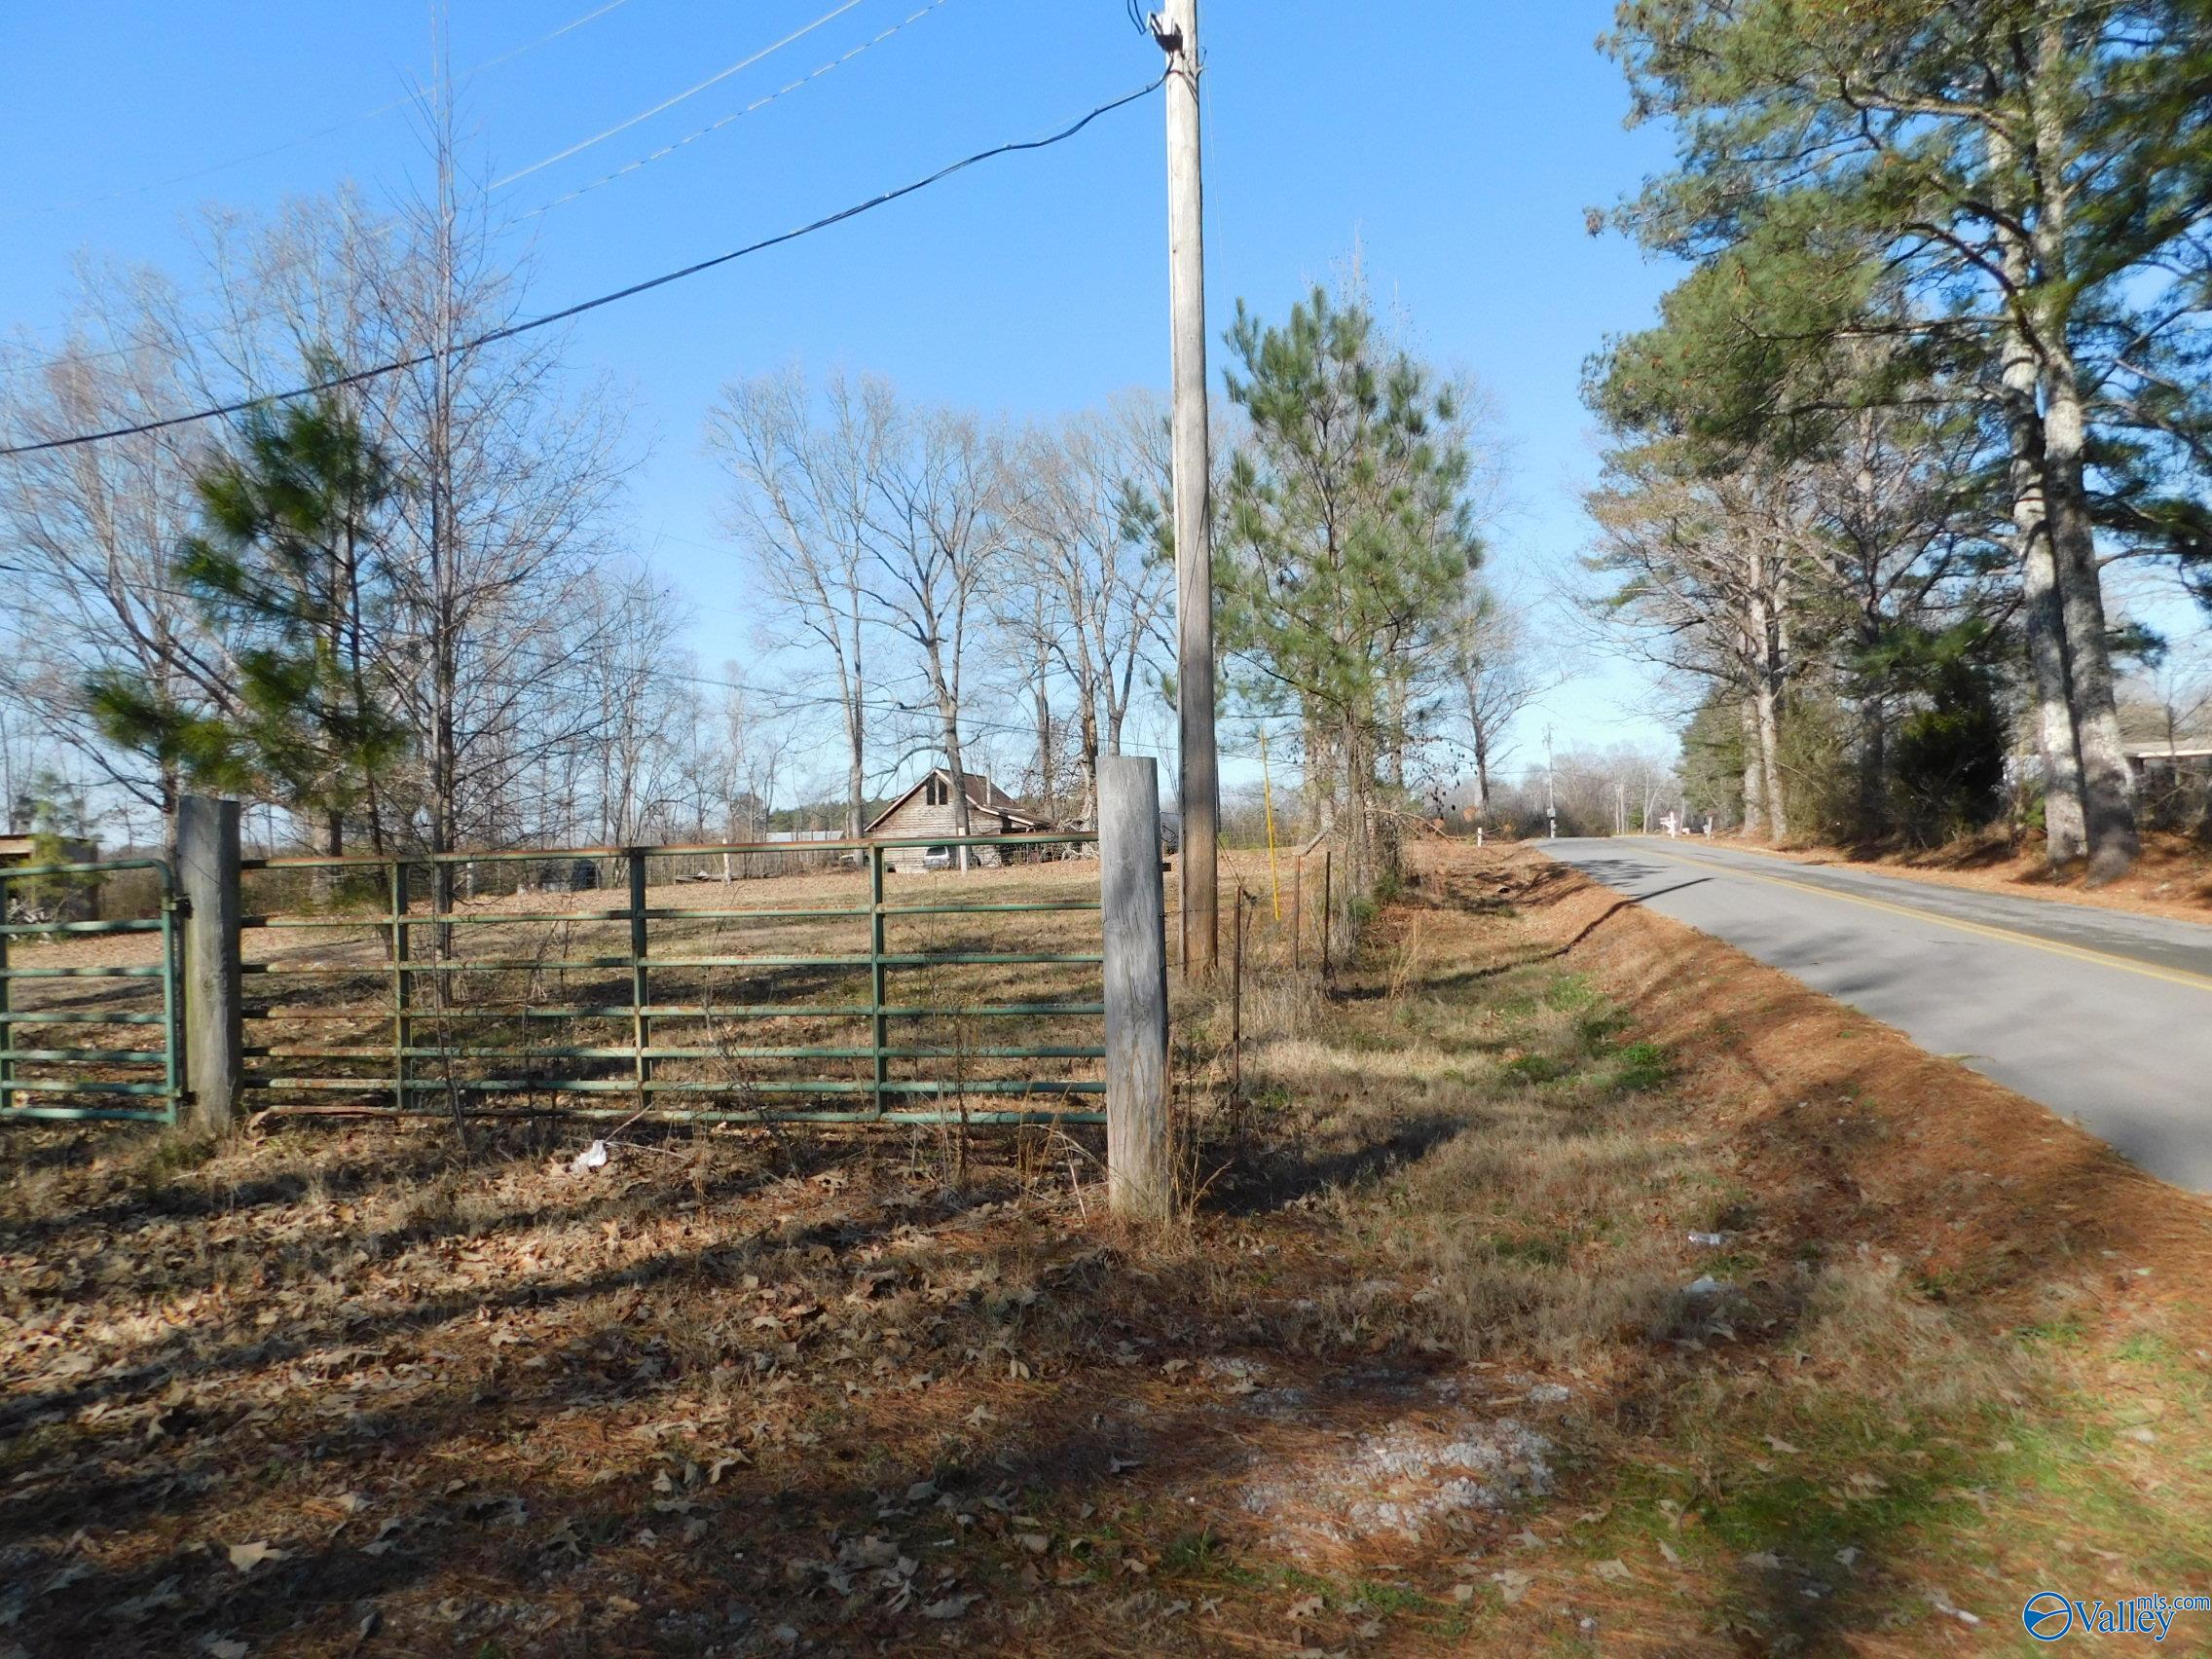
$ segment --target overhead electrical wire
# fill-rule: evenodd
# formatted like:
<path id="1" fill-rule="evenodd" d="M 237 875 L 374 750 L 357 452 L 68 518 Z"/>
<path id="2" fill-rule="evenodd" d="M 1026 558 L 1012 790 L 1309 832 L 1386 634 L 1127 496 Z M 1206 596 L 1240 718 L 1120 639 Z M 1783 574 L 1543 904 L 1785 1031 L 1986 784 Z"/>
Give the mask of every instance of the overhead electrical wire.
<path id="1" fill-rule="evenodd" d="M 931 0 L 929 4 L 806 74 L 734 111 L 584 185 L 569 191 L 506 221 L 510 227 L 537 216 L 599 188 L 614 182 L 703 138 L 814 82 L 940 9 L 949 0 Z"/>
<path id="2" fill-rule="evenodd" d="M 166 177 L 70 201 L 0 214 L 0 224 L 67 211 L 140 195 L 194 180 L 287 151 L 401 109 L 416 101 L 412 93 L 283 141 Z M 528 54 L 630 3 L 626 0 L 608 0 L 603 4 L 524 44 L 475 65 L 462 73 L 464 78 L 490 70 Z"/>
<path id="3" fill-rule="evenodd" d="M 91 432 L 0 447 L 0 457 L 23 456 L 167 429 L 355 385 L 525 334 L 676 282 L 840 224 L 928 188 L 973 166 L 1003 156 L 1045 149 L 1072 138 L 1101 118 L 1144 98 L 1165 83 L 1166 72 L 1142 87 L 1096 107 L 1063 129 L 1041 138 L 1004 143 L 967 156 L 927 175 L 793 229 L 543 314 L 480 333 L 440 351 L 425 351 L 293 388 L 154 420 Z"/>
<path id="4" fill-rule="evenodd" d="M 583 151 L 681 103 L 762 60 L 862 4 L 864 0 L 843 0 L 829 12 L 700 82 L 606 129 L 492 182 L 490 189 L 497 191 Z"/>
<path id="5" fill-rule="evenodd" d="M 948 4 L 949 0 L 935 0 L 847 52 L 771 92 L 593 181 L 512 216 L 498 227 L 503 232 L 635 172 L 813 83 Z M 39 354 L 13 342 L 0 340 L 0 354 L 14 353 L 17 367 L 35 369 L 61 362 L 91 362 L 130 355 L 144 348 L 143 342 L 86 352 L 66 349 Z M 628 0 L 613 0 L 608 4 L 567 24 L 556 35 L 589 21 Z M 554 37 L 550 35 L 477 67 L 471 74 L 496 65 Z M 187 332 L 179 338 L 191 342 L 213 338 L 225 330 L 212 328 Z M 239 319 L 248 322 L 274 320 L 284 313 L 271 311 Z"/>

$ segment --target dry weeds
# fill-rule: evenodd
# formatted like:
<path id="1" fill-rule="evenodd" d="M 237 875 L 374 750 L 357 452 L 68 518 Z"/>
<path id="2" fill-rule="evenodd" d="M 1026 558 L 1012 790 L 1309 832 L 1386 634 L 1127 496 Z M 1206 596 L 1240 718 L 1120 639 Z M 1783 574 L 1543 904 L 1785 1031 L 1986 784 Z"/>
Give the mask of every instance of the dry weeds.
<path id="1" fill-rule="evenodd" d="M 2046 1582 L 2084 1595 L 2202 1588 L 2206 1577 L 2206 1215 L 2024 1103 L 1723 950 L 1608 900 L 1531 855 L 1446 852 L 1330 995 L 1286 966 L 1287 940 L 1263 923 L 1244 1008 L 1246 1097 L 1222 1099 L 1224 1011 L 1189 994 L 1177 1025 L 1190 1215 L 1141 1235 L 1104 1217 L 1087 1131 L 980 1136 L 646 1129 L 591 1175 L 567 1168 L 587 1134 L 541 1124 L 485 1128 L 467 1161 L 443 1124 L 293 1126 L 220 1147 L 91 1130 L 12 1133 L 0 1196 L 0 1644 L 44 1653 L 1419 1652 L 1936 1652 L 1987 1644 Z"/>

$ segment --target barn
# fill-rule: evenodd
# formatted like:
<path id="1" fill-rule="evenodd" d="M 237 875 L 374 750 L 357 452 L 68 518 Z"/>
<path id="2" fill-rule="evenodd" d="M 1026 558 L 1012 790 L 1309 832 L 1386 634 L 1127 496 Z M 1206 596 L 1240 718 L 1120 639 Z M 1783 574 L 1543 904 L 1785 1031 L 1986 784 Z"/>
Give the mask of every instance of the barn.
<path id="1" fill-rule="evenodd" d="M 949 838 L 958 834 L 953 790 L 948 769 L 937 767 L 891 803 L 865 828 L 866 838 L 881 840 L 915 840 L 939 836 Z M 1027 809 L 985 777 L 966 776 L 971 836 L 989 837 L 1050 831 L 1051 823 Z M 896 871 L 924 870 L 928 846 L 889 848 L 885 856 L 886 868 Z M 989 867 L 1005 862 L 999 850 L 984 846 L 974 849 L 972 862 Z"/>

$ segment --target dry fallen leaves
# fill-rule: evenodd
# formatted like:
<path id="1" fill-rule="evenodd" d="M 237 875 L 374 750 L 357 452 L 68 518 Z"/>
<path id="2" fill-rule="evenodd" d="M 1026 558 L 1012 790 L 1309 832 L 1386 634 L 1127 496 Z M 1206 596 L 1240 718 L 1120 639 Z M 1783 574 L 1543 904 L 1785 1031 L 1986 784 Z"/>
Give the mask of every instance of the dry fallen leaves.
<path id="1" fill-rule="evenodd" d="M 1501 1596 L 1506 1604 L 1511 1605 L 1517 1604 L 1525 1597 L 1534 1581 L 1534 1575 L 1525 1570 L 1508 1568 L 1493 1572 L 1491 1576 L 1500 1587 Z"/>

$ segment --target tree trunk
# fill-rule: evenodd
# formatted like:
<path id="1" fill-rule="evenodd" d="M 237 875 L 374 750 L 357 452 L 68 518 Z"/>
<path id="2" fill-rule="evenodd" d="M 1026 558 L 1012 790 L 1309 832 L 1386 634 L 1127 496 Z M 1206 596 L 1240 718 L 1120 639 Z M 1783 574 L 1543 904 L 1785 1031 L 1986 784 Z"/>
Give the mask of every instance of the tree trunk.
<path id="1" fill-rule="evenodd" d="M 1789 830 L 1779 756 L 1779 716 L 1775 686 L 1770 679 L 1761 677 L 1753 696 L 1762 798 L 1769 840 L 1778 843 L 1788 838 Z"/>
<path id="2" fill-rule="evenodd" d="M 1040 809 L 1048 818 L 1052 814 L 1054 793 L 1053 758 L 1051 741 L 1051 718 L 1047 678 L 1048 664 L 1045 654 L 1041 649 L 1037 666 L 1033 696 L 1039 756 Z"/>
<path id="3" fill-rule="evenodd" d="M 964 838 L 972 834 L 971 805 L 956 717 L 948 712 L 942 719 L 941 737 L 952 793 L 952 804 L 957 837 Z M 964 872 L 971 867 L 971 849 L 964 841 L 958 850 L 957 866 Z"/>
<path id="4" fill-rule="evenodd" d="M 2050 536 L 2067 656 L 2072 670 L 2075 726 L 2081 760 L 2082 792 L 2091 884 L 2123 875 L 2141 854 L 2133 778 L 2122 747 L 2083 466 L 2084 422 L 2072 358 L 2061 350 L 2046 358 L 2046 472 Z"/>
<path id="5" fill-rule="evenodd" d="M 1764 553 L 1752 554 L 1750 607 L 1753 668 L 1753 708 L 1763 809 L 1770 841 L 1786 840 L 1789 830 L 1779 757 L 1780 702 L 1786 670 L 1780 656 L 1780 621 L 1770 598 L 1769 573 Z"/>
<path id="6" fill-rule="evenodd" d="M 857 589 L 849 594 L 850 646 L 850 680 L 845 691 L 844 712 L 848 746 L 847 837 L 858 841 L 864 832 L 865 793 L 866 715 L 863 707 L 865 687 L 862 624 Z"/>
<path id="7" fill-rule="evenodd" d="M 1860 795 L 1861 832 L 1866 834 L 1884 834 L 1890 826 L 1885 792 L 1888 767 L 1887 745 L 1888 709 L 1886 699 L 1877 692 L 1868 698 L 1862 708 L 1864 725 L 1861 765 Z"/>
<path id="8" fill-rule="evenodd" d="M 2068 238 L 2073 185 L 2065 169 L 2072 141 L 2066 127 L 2069 107 L 2060 94 L 2069 48 L 2064 20 L 2052 14 L 2040 21 L 2035 77 L 2030 89 L 2035 128 L 2035 176 L 2042 192 L 2033 228 L 2038 313 L 2045 501 L 2071 686 L 2071 708 L 2080 762 L 2084 830 L 2092 883 L 2124 874 L 2140 854 L 2132 779 L 2121 748 L 2084 472 L 2085 421 L 2069 335 L 2072 313 Z"/>
<path id="9" fill-rule="evenodd" d="M 1747 837 L 1760 835 L 1764 829 L 1764 772 L 1757 717 L 1753 698 L 1747 695 L 1740 704 L 1744 761 L 1742 829 Z"/>
<path id="10" fill-rule="evenodd" d="M 1491 741 L 1487 722 L 1478 718 L 1472 721 L 1472 731 L 1476 778 L 1475 815 L 1479 818 L 1487 813 L 1490 796 L 1490 755 Z"/>
<path id="11" fill-rule="evenodd" d="M 846 837 L 856 841 L 863 836 L 866 785 L 865 774 L 865 733 L 862 712 L 856 703 L 848 702 L 845 712 L 848 743 L 847 771 Z"/>
<path id="12" fill-rule="evenodd" d="M 2021 557 L 2022 608 L 2034 705 L 2034 728 L 2044 770 L 2046 859 L 2053 868 L 2062 867 L 2086 852 L 2085 817 L 2067 640 L 2050 532 L 2044 504 L 2041 431 L 2034 413 L 2034 365 L 2028 350 L 2014 338 L 2007 341 L 2006 406 L 2013 449 L 2010 464 L 2014 534 Z M 2024 391 L 2013 383 L 2023 377 L 2028 385 Z"/>
<path id="13" fill-rule="evenodd" d="M 1083 774 L 1084 799 L 1077 828 L 1096 827 L 1098 807 L 1100 731 L 1095 708 L 1087 696 L 1082 705 L 1080 715 L 1080 762 Z"/>

